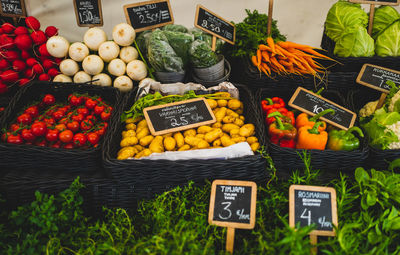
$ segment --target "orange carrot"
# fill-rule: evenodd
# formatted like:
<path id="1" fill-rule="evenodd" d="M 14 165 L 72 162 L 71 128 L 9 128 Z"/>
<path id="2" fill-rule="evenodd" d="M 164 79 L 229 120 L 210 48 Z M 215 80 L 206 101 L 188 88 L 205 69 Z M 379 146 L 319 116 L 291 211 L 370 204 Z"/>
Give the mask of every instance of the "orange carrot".
<path id="1" fill-rule="evenodd" d="M 273 39 L 272 37 L 268 37 L 267 40 L 266 39 L 268 45 L 271 49 L 272 53 L 275 53 L 276 54 L 275 48 L 275 44 Z"/>
<path id="2" fill-rule="evenodd" d="M 257 67 L 259 67 L 261 63 L 262 58 L 261 51 L 259 48 L 257 51 Z"/>
<path id="3" fill-rule="evenodd" d="M 270 58 L 268 53 L 266 51 L 262 51 L 261 53 L 262 55 L 262 59 L 266 62 L 270 62 Z"/>
<path id="4" fill-rule="evenodd" d="M 260 44 L 258 48 L 259 49 L 263 51 L 267 50 L 265 51 L 271 51 L 272 52 L 271 48 L 269 46 L 262 44 Z"/>
<path id="5" fill-rule="evenodd" d="M 284 72 L 286 72 L 286 71 L 285 67 L 280 64 L 274 56 L 273 55 L 270 59 L 272 64 L 274 65 L 280 70 Z"/>
<path id="6" fill-rule="evenodd" d="M 257 58 L 254 54 L 251 58 L 252 64 L 258 68 L 259 70 L 259 66 L 257 62 Z"/>
<path id="7" fill-rule="evenodd" d="M 266 63 L 262 63 L 261 68 L 262 69 L 263 69 L 268 73 L 268 77 L 271 73 L 271 70 Z"/>

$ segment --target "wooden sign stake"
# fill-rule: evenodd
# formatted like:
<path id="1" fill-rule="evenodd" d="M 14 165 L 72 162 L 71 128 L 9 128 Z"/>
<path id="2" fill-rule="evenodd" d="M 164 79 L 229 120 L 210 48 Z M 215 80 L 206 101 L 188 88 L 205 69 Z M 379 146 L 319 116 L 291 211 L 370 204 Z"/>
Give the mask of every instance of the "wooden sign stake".
<path id="1" fill-rule="evenodd" d="M 231 252 L 229 253 L 233 253 L 234 242 L 235 232 L 235 228 L 229 227 L 227 227 L 227 232 L 226 247 L 226 251 Z"/>
<path id="2" fill-rule="evenodd" d="M 273 0 L 269 0 L 268 16 L 267 31 L 267 35 L 270 36 L 271 34 L 272 19 L 273 7 Z"/>
<path id="3" fill-rule="evenodd" d="M 318 236 L 313 234 L 310 234 L 310 242 L 313 247 L 311 249 L 311 254 L 316 255 L 318 250 L 316 246 L 317 244 Z"/>
<path id="4" fill-rule="evenodd" d="M 214 51 L 215 53 L 216 47 L 216 38 L 217 40 L 216 36 L 213 35 L 212 40 L 212 51 Z"/>
<path id="5" fill-rule="evenodd" d="M 368 29 L 368 33 L 371 37 L 372 34 L 373 20 L 374 17 L 375 5 L 373 4 L 370 5 L 369 21 Z"/>
<path id="6" fill-rule="evenodd" d="M 375 111 L 381 108 L 383 105 L 385 101 L 387 95 L 386 93 L 382 93 L 379 100 L 377 105 Z"/>

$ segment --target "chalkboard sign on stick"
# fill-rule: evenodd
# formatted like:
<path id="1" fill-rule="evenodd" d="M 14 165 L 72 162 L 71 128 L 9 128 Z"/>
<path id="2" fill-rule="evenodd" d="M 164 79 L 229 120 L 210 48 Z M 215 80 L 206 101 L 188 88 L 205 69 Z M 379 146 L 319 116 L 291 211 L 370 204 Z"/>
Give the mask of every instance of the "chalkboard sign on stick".
<path id="1" fill-rule="evenodd" d="M 102 13 L 101 0 L 74 0 L 73 2 L 78 26 L 83 27 L 88 27 L 103 26 L 103 17 Z"/>
<path id="2" fill-rule="evenodd" d="M 349 2 L 356 3 L 365 4 L 382 5 L 398 5 L 400 4 L 400 0 L 374 0 L 376 1 L 370 0 L 349 0 Z"/>
<path id="3" fill-rule="evenodd" d="M 1 16 L 12 17 L 26 17 L 26 11 L 25 4 L 24 0 L 0 0 L 1 4 L 1 7 L 0 12 Z"/>
<path id="4" fill-rule="evenodd" d="M 298 222 L 300 227 L 307 226 L 314 224 L 316 225 L 316 229 L 311 232 L 310 235 L 329 236 L 335 236 L 335 231 L 334 226 L 338 225 L 336 198 L 336 192 L 334 188 L 328 187 L 311 186 L 301 185 L 291 185 L 289 189 L 289 225 L 294 228 Z"/>
<path id="5" fill-rule="evenodd" d="M 347 130 L 349 128 L 353 126 L 357 115 L 353 112 L 337 104 L 314 93 L 301 87 L 298 87 L 287 105 L 313 116 L 327 109 L 331 109 L 335 110 L 335 114 L 330 114 L 324 115 L 321 119 L 339 128 Z"/>
<path id="6" fill-rule="evenodd" d="M 255 225 L 256 211 L 256 205 L 257 187 L 256 183 L 248 181 L 218 180 L 214 180 L 212 184 L 210 201 L 209 214 L 208 220 L 210 224 L 227 227 L 227 233 L 226 250 L 232 253 L 233 252 L 235 228 L 248 229 L 253 229 Z"/>
<path id="7" fill-rule="evenodd" d="M 153 1 L 149 1 L 132 4 L 125 5 L 123 6 L 126 19 L 129 24 L 134 28 L 136 32 L 139 32 L 167 25 L 168 24 L 173 24 L 174 20 L 169 0 L 155 0 Z"/>
<path id="8" fill-rule="evenodd" d="M 210 124 L 215 123 L 216 119 L 206 99 L 202 98 L 198 98 L 172 103 L 155 106 L 144 108 L 143 112 L 149 127 L 150 132 L 154 135 L 161 135 L 172 132 L 175 132 Z"/>
<path id="9" fill-rule="evenodd" d="M 236 30 L 235 25 L 200 5 L 197 5 L 195 20 L 195 24 L 194 25 L 198 28 L 203 30 L 231 44 L 235 44 L 235 36 Z"/>
<path id="10" fill-rule="evenodd" d="M 385 83 L 389 80 L 394 82 L 396 85 L 400 85 L 400 71 L 398 71 L 378 66 L 369 64 L 364 64 L 356 80 L 356 82 L 363 85 L 382 92 L 385 93 L 389 93 L 391 87 Z"/>

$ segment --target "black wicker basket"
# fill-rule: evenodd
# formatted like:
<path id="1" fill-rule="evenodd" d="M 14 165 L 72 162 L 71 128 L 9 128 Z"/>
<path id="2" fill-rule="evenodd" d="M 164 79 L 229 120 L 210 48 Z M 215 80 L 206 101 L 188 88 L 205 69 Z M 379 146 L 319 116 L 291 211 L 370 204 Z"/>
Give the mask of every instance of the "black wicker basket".
<path id="1" fill-rule="evenodd" d="M 121 134 L 125 125 L 119 122 L 119 125 L 115 125 L 113 131 L 106 136 L 106 146 L 103 153 L 104 161 L 104 167 L 119 184 L 136 187 L 136 196 L 139 198 L 147 198 L 152 195 L 156 194 L 175 186 L 186 183 L 191 180 L 197 182 L 201 182 L 205 179 L 211 180 L 218 179 L 226 179 L 251 180 L 261 182 L 266 180 L 266 162 L 259 154 L 226 160 L 217 159 L 211 160 L 200 160 L 196 159 L 171 161 L 173 160 L 117 160 L 116 157 L 121 139 Z M 265 136 L 260 117 L 255 109 L 252 93 L 244 87 L 239 85 L 240 97 L 244 104 L 244 115 L 246 118 L 246 122 L 253 123 L 256 127 L 256 135 L 260 140 L 260 144 L 264 144 L 263 140 Z M 128 110 L 133 103 L 135 94 L 131 93 L 127 99 L 124 108 Z"/>
<path id="2" fill-rule="evenodd" d="M 321 170 L 323 173 L 320 178 L 322 180 L 329 180 L 339 176 L 340 171 L 349 172 L 354 171 L 356 167 L 362 166 L 368 155 L 368 147 L 364 138 L 359 149 L 351 152 L 345 151 L 321 150 L 308 150 L 311 156 L 311 164 L 312 168 Z M 304 164 L 301 158 L 304 150 L 281 147 L 272 143 L 267 138 L 268 147 L 268 151 L 277 169 L 277 175 L 282 178 L 285 179 L 289 177 L 293 171 L 302 169 L 304 168 Z M 295 91 L 295 89 L 289 90 L 284 90 L 261 89 L 257 93 L 258 102 L 267 97 L 272 97 L 277 96 L 283 98 L 286 103 L 287 103 Z M 338 91 L 332 90 L 327 90 L 322 92 L 322 96 L 345 107 L 348 107 L 343 97 Z M 262 114 L 261 103 L 258 108 L 260 116 Z M 267 128 L 265 122 L 264 123 L 264 128 Z"/>
<path id="3" fill-rule="evenodd" d="M 364 64 L 366 63 L 380 66 L 396 70 L 400 70 L 400 57 L 381 57 L 377 56 L 369 57 L 338 57 L 333 54 L 335 46 L 335 42 L 326 35 L 324 30 L 321 43 L 321 48 L 327 50 L 327 55 L 335 59 L 342 64 L 333 65 L 329 70 L 336 72 L 359 72 Z"/>
<path id="4" fill-rule="evenodd" d="M 400 149 L 392 149 L 382 150 L 374 148 L 369 145 L 369 156 L 366 165 L 369 168 L 374 168 L 380 170 L 387 170 L 390 162 L 400 157 Z M 361 108 L 368 102 L 377 100 L 380 98 L 381 92 L 365 87 L 366 88 L 361 88 L 357 90 L 353 90 L 348 93 L 348 99 L 351 109 L 357 113 L 358 113 Z"/>
<path id="5" fill-rule="evenodd" d="M 101 152 L 105 139 L 101 139 L 98 147 L 85 150 L 79 149 L 62 149 L 29 145 L 17 145 L 0 142 L 0 157 L 1 155 L 0 167 L 2 170 L 7 169 L 35 170 L 39 169 L 56 171 L 73 172 L 79 173 L 95 171 L 102 167 L 101 160 Z M 120 112 L 121 94 L 118 90 L 114 88 L 83 84 L 61 83 L 33 82 L 20 90 L 9 104 L 0 120 L 0 129 L 7 129 L 16 118 L 21 111 L 36 100 L 39 100 L 39 96 L 44 94 L 51 93 L 60 101 L 67 100 L 68 95 L 75 92 L 100 96 L 113 107 L 113 111 L 106 134 L 112 131 L 112 125 L 119 120 Z"/>

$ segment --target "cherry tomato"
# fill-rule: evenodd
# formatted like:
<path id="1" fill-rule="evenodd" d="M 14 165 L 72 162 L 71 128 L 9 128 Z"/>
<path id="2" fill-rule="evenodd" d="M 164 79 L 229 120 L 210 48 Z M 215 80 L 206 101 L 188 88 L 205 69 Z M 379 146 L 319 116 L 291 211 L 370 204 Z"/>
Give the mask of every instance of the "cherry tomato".
<path id="1" fill-rule="evenodd" d="M 74 144 L 72 143 L 68 143 L 64 145 L 63 148 L 68 149 L 73 149 L 74 148 Z"/>
<path id="2" fill-rule="evenodd" d="M 71 108 L 71 106 L 70 105 L 66 105 L 66 106 L 59 108 L 58 111 L 62 111 L 65 115 Z"/>
<path id="3" fill-rule="evenodd" d="M 74 135 L 73 139 L 73 143 L 78 146 L 80 147 L 84 146 L 87 140 L 86 136 L 84 136 L 86 135 L 82 133 L 78 133 Z"/>
<path id="4" fill-rule="evenodd" d="M 51 109 L 47 111 L 45 115 L 51 117 L 54 113 L 56 110 L 57 109 Z"/>
<path id="5" fill-rule="evenodd" d="M 59 133 L 59 137 L 60 141 L 64 143 L 68 143 L 72 141 L 73 137 L 73 132 L 70 130 L 66 130 L 64 131 L 63 131 Z"/>
<path id="6" fill-rule="evenodd" d="M 94 107 L 94 112 L 96 115 L 100 115 L 105 109 L 105 107 L 106 106 L 102 105 L 99 104 Z"/>
<path id="7" fill-rule="evenodd" d="M 102 123 L 98 126 L 99 128 L 96 132 L 100 137 L 103 136 L 107 129 L 108 125 L 108 123 Z"/>
<path id="8" fill-rule="evenodd" d="M 85 105 L 88 109 L 92 110 L 90 109 L 95 109 L 93 108 L 97 105 L 97 101 L 90 98 L 88 98 L 85 103 Z"/>
<path id="9" fill-rule="evenodd" d="M 7 142 L 13 144 L 23 144 L 23 141 L 20 135 L 19 134 L 15 135 L 10 134 L 10 135 L 7 136 Z"/>
<path id="10" fill-rule="evenodd" d="M 10 131 L 14 132 L 18 130 L 19 128 L 20 130 L 20 125 L 19 124 L 15 124 L 15 123 L 10 126 Z"/>
<path id="11" fill-rule="evenodd" d="M 2 141 L 5 141 L 3 142 L 7 141 L 8 136 L 12 135 L 12 133 L 10 132 L 5 132 L 7 133 L 3 133 L 2 137 Z"/>
<path id="12" fill-rule="evenodd" d="M 30 142 L 34 141 L 35 137 L 36 138 L 33 134 L 30 129 L 23 129 L 21 133 L 21 137 L 22 137 L 24 141 Z"/>
<path id="13" fill-rule="evenodd" d="M 39 110 L 37 106 L 30 106 L 32 107 L 28 107 L 24 112 L 32 116 L 33 117 L 37 117 L 39 114 Z"/>
<path id="14" fill-rule="evenodd" d="M 72 95 L 69 96 L 69 103 L 74 106 L 77 106 L 82 104 L 83 102 L 83 97 L 79 97 L 75 95 L 70 94 Z"/>
<path id="15" fill-rule="evenodd" d="M 78 110 L 76 111 L 80 114 L 81 114 L 85 116 L 89 114 L 89 110 L 88 109 L 83 107 L 83 108 L 76 109 Z"/>
<path id="16" fill-rule="evenodd" d="M 45 135 L 47 131 L 47 127 L 45 123 L 43 122 L 37 122 L 33 124 L 32 123 L 31 130 L 33 135 L 38 136 L 43 136 Z"/>
<path id="17" fill-rule="evenodd" d="M 17 122 L 26 125 L 30 124 L 32 121 L 32 116 L 30 114 L 24 113 L 20 115 L 17 118 Z"/>
<path id="18" fill-rule="evenodd" d="M 66 125 L 62 123 L 58 124 L 55 126 L 55 130 L 56 129 L 61 132 L 67 129 Z"/>
<path id="19" fill-rule="evenodd" d="M 4 111 L 5 109 L 5 107 L 0 107 L 0 112 Z"/>
<path id="20" fill-rule="evenodd" d="M 37 140 L 34 144 L 38 146 L 44 147 L 47 146 L 47 141 L 44 139 L 40 139 L 42 140 Z"/>
<path id="21" fill-rule="evenodd" d="M 43 121 L 45 122 L 47 126 L 51 126 L 55 124 L 55 120 L 52 118 L 45 118 Z"/>
<path id="22" fill-rule="evenodd" d="M 60 148 L 61 146 L 61 142 L 59 141 L 56 142 L 51 144 L 50 147 L 53 148 Z"/>
<path id="23" fill-rule="evenodd" d="M 92 121 L 88 120 L 83 120 L 85 121 L 82 121 L 80 126 L 82 130 L 86 130 L 85 131 L 90 129 L 94 126 L 93 125 Z"/>
<path id="24" fill-rule="evenodd" d="M 72 116 L 72 120 L 80 122 L 82 122 L 84 119 L 85 118 L 83 114 L 79 114 Z"/>
<path id="25" fill-rule="evenodd" d="M 55 120 L 59 120 L 64 117 L 65 114 L 66 113 L 60 110 L 56 110 L 58 111 L 55 111 L 52 115 Z"/>
<path id="26" fill-rule="evenodd" d="M 108 121 L 110 117 L 111 113 L 110 111 L 103 111 L 100 115 L 100 116 L 103 121 Z"/>
<path id="27" fill-rule="evenodd" d="M 61 121 L 60 119 L 58 123 L 63 124 L 67 124 L 69 121 L 70 120 L 66 117 L 62 118 Z"/>
<path id="28" fill-rule="evenodd" d="M 59 130 L 55 129 L 52 129 L 48 130 L 48 131 L 46 135 L 46 140 L 50 142 L 53 142 L 58 140 Z"/>
<path id="29" fill-rule="evenodd" d="M 85 119 L 88 120 L 89 120 L 94 123 L 96 122 L 96 117 L 93 115 L 88 115 L 88 117 L 87 115 Z"/>
<path id="30" fill-rule="evenodd" d="M 90 144 L 94 145 L 98 143 L 100 138 L 98 134 L 94 132 L 90 132 L 92 133 L 88 133 L 87 136 L 87 140 Z"/>
<path id="31" fill-rule="evenodd" d="M 72 121 L 67 123 L 67 128 L 74 132 L 76 132 L 80 129 L 80 125 L 78 121 Z"/>
<path id="32" fill-rule="evenodd" d="M 46 94 L 43 98 L 42 102 L 46 105 L 53 105 L 55 102 L 55 98 L 54 96 L 50 94 Z"/>

